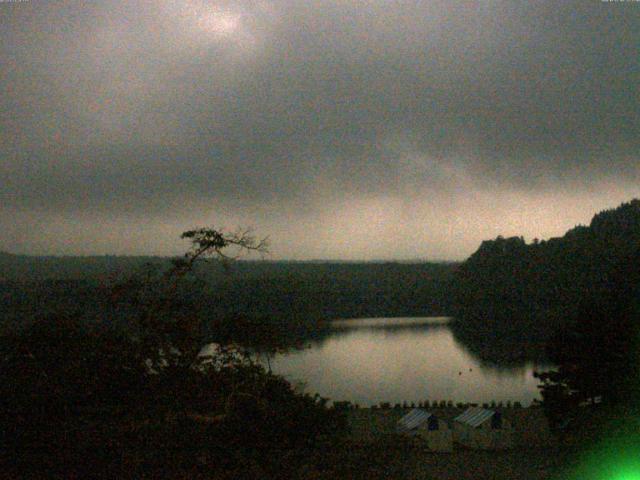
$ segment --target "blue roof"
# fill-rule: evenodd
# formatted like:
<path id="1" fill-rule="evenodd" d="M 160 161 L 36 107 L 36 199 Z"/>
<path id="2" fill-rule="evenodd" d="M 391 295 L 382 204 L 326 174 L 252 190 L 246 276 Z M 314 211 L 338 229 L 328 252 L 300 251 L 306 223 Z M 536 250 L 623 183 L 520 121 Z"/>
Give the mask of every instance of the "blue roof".
<path id="1" fill-rule="evenodd" d="M 487 420 L 491 418 L 495 413 L 495 412 L 491 410 L 487 410 L 479 407 L 471 407 L 453 420 L 470 426 L 475 428 L 479 426 Z"/>
<path id="2" fill-rule="evenodd" d="M 397 423 L 396 428 L 397 432 L 401 433 L 408 432 L 415 429 L 428 420 L 432 415 L 432 414 L 422 409 L 416 408 L 408 413 L 400 419 Z"/>

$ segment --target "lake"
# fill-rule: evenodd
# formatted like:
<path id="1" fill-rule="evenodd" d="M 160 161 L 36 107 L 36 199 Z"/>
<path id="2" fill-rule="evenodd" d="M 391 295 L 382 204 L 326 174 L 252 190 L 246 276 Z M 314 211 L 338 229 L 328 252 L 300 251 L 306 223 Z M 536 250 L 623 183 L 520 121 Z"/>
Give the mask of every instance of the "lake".
<path id="1" fill-rule="evenodd" d="M 366 406 L 386 401 L 391 403 L 450 400 L 458 402 L 520 401 L 525 407 L 540 395 L 532 372 L 549 367 L 528 362 L 521 366 L 485 365 L 455 339 L 447 317 L 424 318 L 380 318 L 334 321 L 328 333 L 302 350 L 274 356 L 270 360 L 272 370 L 310 393 L 317 393 L 334 401 L 346 400 Z"/>

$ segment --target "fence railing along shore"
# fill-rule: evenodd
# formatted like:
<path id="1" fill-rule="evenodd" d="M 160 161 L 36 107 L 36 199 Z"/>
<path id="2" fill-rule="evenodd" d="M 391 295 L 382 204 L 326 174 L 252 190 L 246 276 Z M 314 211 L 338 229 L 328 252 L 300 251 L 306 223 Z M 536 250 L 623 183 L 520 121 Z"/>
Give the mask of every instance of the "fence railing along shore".
<path id="1" fill-rule="evenodd" d="M 426 400 L 417 402 L 409 402 L 405 401 L 401 403 L 381 402 L 368 406 L 361 406 L 360 404 L 347 401 L 334 401 L 333 404 L 336 409 L 348 410 L 353 409 L 365 408 L 387 410 L 395 409 L 397 410 L 417 408 L 432 409 L 466 409 L 470 407 L 481 407 L 487 409 L 513 409 L 523 408 L 521 401 L 504 401 L 478 402 L 454 402 L 451 400 L 434 400 L 432 401 Z"/>

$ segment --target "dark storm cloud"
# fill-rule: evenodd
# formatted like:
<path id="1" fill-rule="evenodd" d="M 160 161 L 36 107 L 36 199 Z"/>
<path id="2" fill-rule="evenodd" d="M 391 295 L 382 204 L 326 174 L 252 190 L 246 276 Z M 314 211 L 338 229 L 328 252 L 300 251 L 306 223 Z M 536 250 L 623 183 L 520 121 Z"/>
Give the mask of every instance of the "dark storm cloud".
<path id="1" fill-rule="evenodd" d="M 218 207 L 237 212 L 260 208 L 291 212 L 291 221 L 318 219 L 327 214 L 327 205 L 364 199 L 371 205 L 382 198 L 402 198 L 411 204 L 426 202 L 449 215 L 460 215 L 459 199 L 471 191 L 528 192 L 535 196 L 602 183 L 622 190 L 640 180 L 640 94 L 640 5 L 631 3 L 573 2 L 507 2 L 497 1 L 363 2 L 148 0 L 137 2 L 30 2 L 2 4 L 1 96 L 3 142 L 0 151 L 2 209 L 6 212 L 105 216 L 132 215 L 157 218 L 183 208 Z"/>

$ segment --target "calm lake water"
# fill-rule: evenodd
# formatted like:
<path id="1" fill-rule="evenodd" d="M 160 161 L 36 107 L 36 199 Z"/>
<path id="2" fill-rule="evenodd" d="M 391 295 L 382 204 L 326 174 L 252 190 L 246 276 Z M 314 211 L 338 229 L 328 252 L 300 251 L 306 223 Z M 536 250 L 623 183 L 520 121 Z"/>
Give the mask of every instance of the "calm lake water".
<path id="1" fill-rule="evenodd" d="M 303 350 L 276 356 L 270 360 L 272 370 L 310 393 L 317 393 L 334 401 L 346 400 L 366 406 L 384 401 L 393 402 L 417 402 L 425 400 L 451 400 L 458 402 L 520 401 L 525 406 L 539 396 L 536 379 L 532 375 L 535 370 L 545 369 L 546 365 L 526 364 L 519 368 L 482 365 L 456 341 L 445 317 L 432 318 L 389 318 L 346 320 L 332 322 L 330 333 Z"/>

